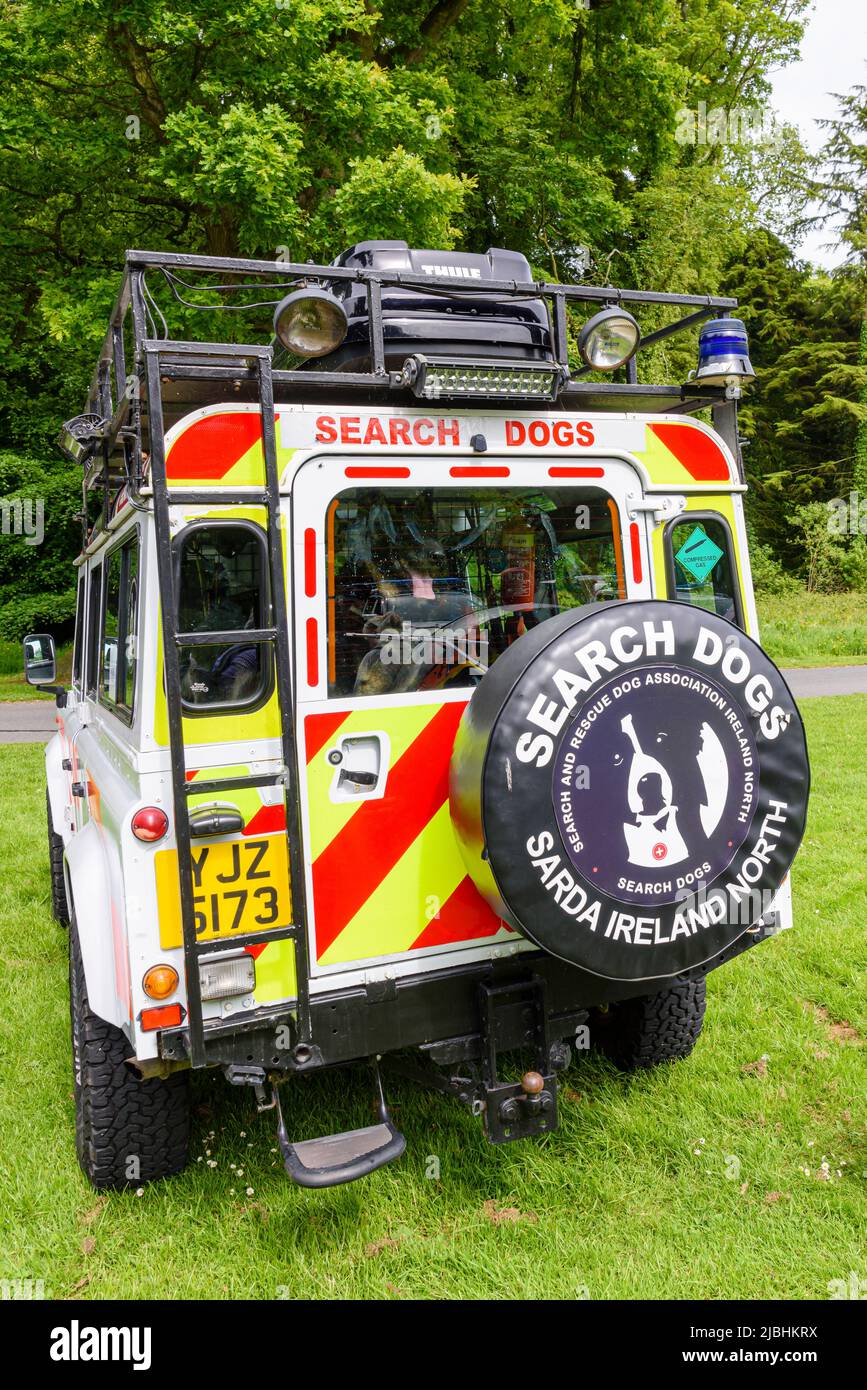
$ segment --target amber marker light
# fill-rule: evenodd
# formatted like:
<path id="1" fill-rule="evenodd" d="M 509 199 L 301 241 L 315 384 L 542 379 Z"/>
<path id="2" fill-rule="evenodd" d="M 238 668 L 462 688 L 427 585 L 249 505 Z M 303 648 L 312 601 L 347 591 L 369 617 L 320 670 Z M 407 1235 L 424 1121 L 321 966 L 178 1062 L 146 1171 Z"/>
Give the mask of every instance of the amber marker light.
<path id="1" fill-rule="evenodd" d="M 158 964 L 149 968 L 145 973 L 143 979 L 143 990 L 151 999 L 160 1000 L 168 998 L 177 988 L 179 979 L 178 972 L 169 964 Z"/>

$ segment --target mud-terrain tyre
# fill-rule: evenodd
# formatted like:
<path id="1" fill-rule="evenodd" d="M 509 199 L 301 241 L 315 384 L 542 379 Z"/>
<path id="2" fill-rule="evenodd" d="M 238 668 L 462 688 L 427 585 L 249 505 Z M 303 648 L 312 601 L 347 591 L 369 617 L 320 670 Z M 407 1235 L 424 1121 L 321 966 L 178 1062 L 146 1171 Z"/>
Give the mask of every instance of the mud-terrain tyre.
<path id="1" fill-rule="evenodd" d="M 52 913 L 56 921 L 63 926 L 69 927 L 69 911 L 66 893 L 63 856 L 64 852 L 62 837 L 54 831 L 49 796 L 46 788 L 47 822 L 51 885 L 51 899 Z"/>
<path id="2" fill-rule="evenodd" d="M 629 999 L 611 1006 L 606 1014 L 596 1014 L 595 1025 L 598 1030 L 599 1047 L 620 1068 L 627 1071 L 648 1069 L 661 1063 L 686 1058 L 692 1051 L 702 1030 L 706 1004 L 706 978 L 703 976 L 677 984 L 656 994 Z M 591 1043 L 594 1025 L 591 1021 Z"/>
<path id="3" fill-rule="evenodd" d="M 175 1072 L 166 1079 L 138 1080 L 124 1060 L 132 1054 L 131 1045 L 119 1029 L 93 1014 L 89 1008 L 75 921 L 70 929 L 70 1000 L 76 1143 L 79 1165 L 95 1189 L 133 1187 L 180 1172 L 187 1165 L 190 1133 L 189 1072 Z"/>

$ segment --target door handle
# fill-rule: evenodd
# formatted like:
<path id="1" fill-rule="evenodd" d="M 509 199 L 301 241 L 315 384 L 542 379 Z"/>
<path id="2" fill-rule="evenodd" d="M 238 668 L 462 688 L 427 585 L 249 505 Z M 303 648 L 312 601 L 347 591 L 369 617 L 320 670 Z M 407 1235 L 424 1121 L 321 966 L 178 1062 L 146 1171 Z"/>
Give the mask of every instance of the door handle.
<path id="1" fill-rule="evenodd" d="M 390 746 L 388 736 L 384 732 L 365 732 L 356 734 L 348 734 L 340 738 L 327 754 L 328 761 L 334 766 L 335 772 L 330 789 L 330 800 L 338 803 L 364 798 L 377 798 L 383 796 L 388 770 Z"/>
<path id="2" fill-rule="evenodd" d="M 338 784 L 349 788 L 370 789 L 376 787 L 378 780 L 378 772 L 355 770 L 341 768 L 339 775 Z"/>

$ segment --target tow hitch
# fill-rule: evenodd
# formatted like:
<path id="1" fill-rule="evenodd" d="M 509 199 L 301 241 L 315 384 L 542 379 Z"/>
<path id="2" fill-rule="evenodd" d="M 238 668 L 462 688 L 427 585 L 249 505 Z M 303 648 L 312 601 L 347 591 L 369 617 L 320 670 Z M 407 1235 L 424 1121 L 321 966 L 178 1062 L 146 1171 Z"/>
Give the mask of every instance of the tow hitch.
<path id="1" fill-rule="evenodd" d="M 389 1072 L 456 1099 L 481 1118 L 488 1141 L 497 1144 L 548 1134 L 558 1126 L 556 1073 L 569 1065 L 570 1047 L 558 1038 L 550 1039 L 544 978 L 537 977 L 500 984 L 482 983 L 478 986 L 479 1033 L 424 1046 L 419 1050 L 436 1066 L 422 1065 L 406 1057 L 392 1054 L 382 1061 Z M 534 1051 L 534 1066 L 516 1082 L 502 1081 L 498 1068 L 498 1054 L 519 1049 Z M 560 1024 L 571 1029 L 587 1016 L 583 1010 L 566 1019 L 561 1016 Z M 450 1075 L 438 1069 L 451 1067 Z M 463 1063 L 460 1074 L 455 1068 Z"/>
<path id="2" fill-rule="evenodd" d="M 548 1038 L 544 981 L 536 977 L 529 981 L 497 985 L 481 984 L 479 988 L 482 1031 L 481 1072 L 484 1129 L 490 1142 L 497 1144 L 548 1133 L 557 1127 L 557 1083 L 553 1063 L 560 1059 L 556 1044 L 553 1055 Z M 499 1040 L 498 1017 L 499 1007 L 518 1003 L 524 1006 L 530 1040 L 536 1045 L 536 1068 L 525 1073 L 517 1083 L 501 1082 L 498 1073 L 497 1057 Z"/>
<path id="3" fill-rule="evenodd" d="M 385 1099 L 379 1062 L 390 1072 L 456 1098 L 481 1118 L 488 1141 L 498 1144 L 545 1135 L 557 1128 L 557 1072 L 569 1065 L 570 1048 L 557 1037 L 550 1038 L 545 979 L 538 975 L 502 983 L 483 981 L 478 984 L 478 1032 L 421 1048 L 435 1064 L 452 1067 L 451 1075 L 396 1054 L 373 1060 L 374 1096 L 379 1123 L 356 1130 L 293 1142 L 287 1132 L 275 1076 L 260 1066 L 233 1064 L 225 1068 L 230 1083 L 254 1088 L 258 1111 L 276 1110 L 278 1139 L 287 1176 L 303 1187 L 323 1188 L 352 1182 L 401 1157 L 407 1142 L 392 1122 Z M 504 1081 L 499 1072 L 499 1055 L 518 1051 L 532 1055 L 532 1065 L 518 1080 Z M 581 1015 L 557 1015 L 558 1026 L 573 1025 Z M 462 1062 L 466 1064 L 459 1075 L 454 1066 Z"/>

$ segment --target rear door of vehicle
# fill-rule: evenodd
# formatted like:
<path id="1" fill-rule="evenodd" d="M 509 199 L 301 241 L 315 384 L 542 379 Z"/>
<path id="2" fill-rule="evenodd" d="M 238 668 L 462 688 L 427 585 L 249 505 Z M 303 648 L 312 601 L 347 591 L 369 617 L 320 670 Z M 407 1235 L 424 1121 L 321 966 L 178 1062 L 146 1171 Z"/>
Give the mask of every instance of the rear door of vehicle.
<path id="1" fill-rule="evenodd" d="M 315 975 L 405 973 L 525 947 L 523 942 L 489 910 L 467 876 L 451 826 L 448 798 L 449 763 L 458 724 L 484 668 L 525 630 L 567 606 L 613 598 L 651 596 L 645 519 L 629 520 L 626 497 L 640 485 L 631 465 L 617 459 L 475 459 L 404 456 L 398 458 L 319 457 L 301 466 L 292 491 L 299 760 L 306 861 L 311 972 Z"/>

